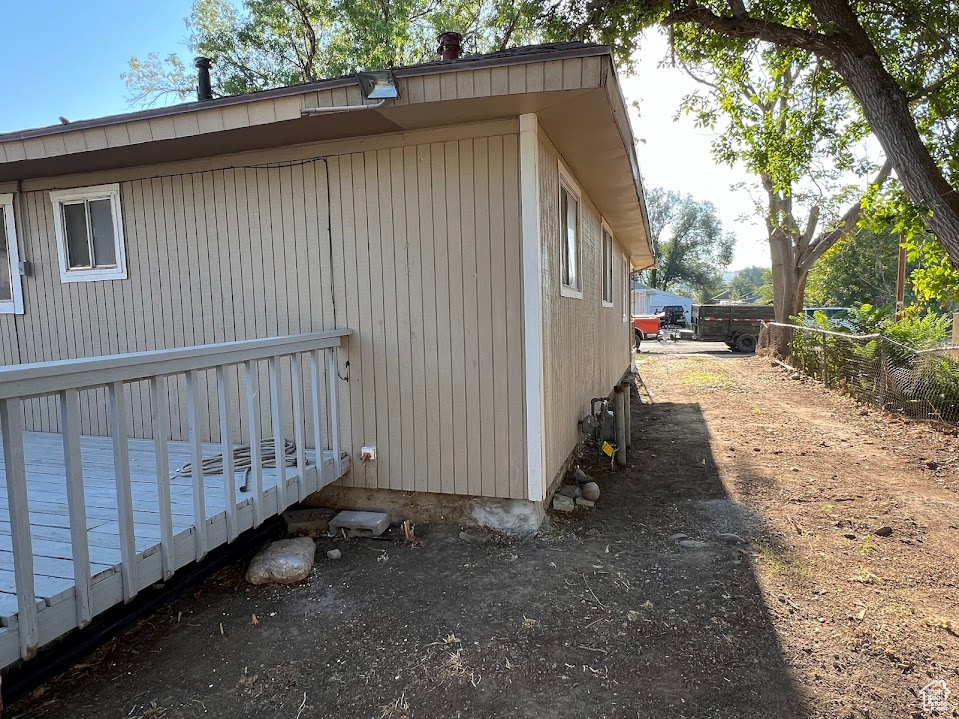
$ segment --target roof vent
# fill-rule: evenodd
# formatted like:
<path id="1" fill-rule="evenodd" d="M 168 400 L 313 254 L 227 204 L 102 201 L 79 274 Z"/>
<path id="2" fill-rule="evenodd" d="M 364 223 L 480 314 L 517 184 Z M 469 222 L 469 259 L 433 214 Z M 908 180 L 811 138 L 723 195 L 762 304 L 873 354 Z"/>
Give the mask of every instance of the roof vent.
<path id="1" fill-rule="evenodd" d="M 455 32 L 445 32 L 438 35 L 437 40 L 439 44 L 437 51 L 441 56 L 444 61 L 454 61 L 460 58 L 462 47 L 462 34 Z"/>
<path id="2" fill-rule="evenodd" d="M 197 101 L 204 101 L 213 99 L 210 75 L 211 60 L 207 57 L 199 56 L 194 59 L 194 64 L 197 70 Z"/>

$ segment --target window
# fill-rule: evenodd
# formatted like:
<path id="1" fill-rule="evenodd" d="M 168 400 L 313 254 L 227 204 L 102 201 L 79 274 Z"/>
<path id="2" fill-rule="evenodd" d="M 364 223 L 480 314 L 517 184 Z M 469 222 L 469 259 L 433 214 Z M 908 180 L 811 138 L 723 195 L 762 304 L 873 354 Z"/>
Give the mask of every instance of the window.
<path id="1" fill-rule="evenodd" d="M 119 185 L 113 184 L 54 192 L 50 194 L 54 209 L 55 226 L 62 282 L 126 279 L 127 275 L 125 259 Z"/>
<path id="2" fill-rule="evenodd" d="M 580 193 L 573 189 L 575 185 L 564 167 L 560 165 L 559 221 L 560 231 L 561 273 L 561 294 L 566 297 L 583 298 L 579 272 L 580 258 Z"/>
<path id="3" fill-rule="evenodd" d="M 0 314 L 23 314 L 23 309 L 21 279 L 12 194 L 0 194 Z"/>
<path id="4" fill-rule="evenodd" d="M 613 239 L 610 230 L 604 221 L 602 228 L 602 298 L 603 306 L 608 307 L 613 307 Z"/>

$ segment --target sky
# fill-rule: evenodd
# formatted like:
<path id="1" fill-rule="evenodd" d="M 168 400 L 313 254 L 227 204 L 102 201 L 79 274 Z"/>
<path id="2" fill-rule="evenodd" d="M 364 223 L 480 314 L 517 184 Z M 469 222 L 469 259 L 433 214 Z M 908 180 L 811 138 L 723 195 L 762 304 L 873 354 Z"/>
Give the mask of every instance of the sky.
<path id="1" fill-rule="evenodd" d="M 4 25 L 8 29 L 0 46 L 0 67 L 5 67 L 3 102 L 0 106 L 0 133 L 58 123 L 60 115 L 74 121 L 129 111 L 128 92 L 121 77 L 131 56 L 143 56 L 150 52 L 186 54 L 184 18 L 189 14 L 193 0 L 35 0 L 20 2 L 4 2 Z M 646 186 L 680 191 L 715 203 L 725 228 L 738 238 L 730 271 L 753 265 L 769 266 L 769 254 L 761 221 L 741 218 L 755 215 L 749 192 L 730 187 L 748 177 L 741 171 L 715 164 L 710 154 L 711 131 L 695 128 L 691 118 L 674 118 L 682 98 L 695 89 L 695 83 L 678 69 L 659 66 L 667 50 L 663 37 L 649 32 L 642 44 L 636 75 L 620 78 L 628 102 L 637 101 L 640 111 L 631 110 L 634 133 L 640 142 L 637 152 Z"/>

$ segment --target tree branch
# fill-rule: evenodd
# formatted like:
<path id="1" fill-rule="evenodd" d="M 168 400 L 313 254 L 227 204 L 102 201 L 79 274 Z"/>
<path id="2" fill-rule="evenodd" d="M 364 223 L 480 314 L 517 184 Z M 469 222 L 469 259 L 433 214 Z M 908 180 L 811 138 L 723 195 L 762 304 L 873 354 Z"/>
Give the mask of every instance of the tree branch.
<path id="1" fill-rule="evenodd" d="M 959 67 L 957 69 L 945 75 L 935 82 L 908 97 L 907 100 L 910 104 L 918 102 L 934 94 L 940 90 L 946 85 L 959 77 Z"/>
<path id="2" fill-rule="evenodd" d="M 804 271 L 809 271 L 814 263 L 820 256 L 840 239 L 849 233 L 858 222 L 861 214 L 862 207 L 861 199 L 850 207 L 833 229 L 818 236 L 798 258 L 797 267 Z M 892 162 L 887 159 L 870 185 L 881 186 L 890 176 L 892 169 Z"/>
<path id="3" fill-rule="evenodd" d="M 802 49 L 826 56 L 832 55 L 837 48 L 837 44 L 830 36 L 820 33 L 792 27 L 771 21 L 744 16 L 722 16 L 694 3 L 690 3 L 669 13 L 663 21 L 666 25 L 693 23 L 705 28 L 717 31 L 734 38 L 763 40 L 778 45 Z"/>

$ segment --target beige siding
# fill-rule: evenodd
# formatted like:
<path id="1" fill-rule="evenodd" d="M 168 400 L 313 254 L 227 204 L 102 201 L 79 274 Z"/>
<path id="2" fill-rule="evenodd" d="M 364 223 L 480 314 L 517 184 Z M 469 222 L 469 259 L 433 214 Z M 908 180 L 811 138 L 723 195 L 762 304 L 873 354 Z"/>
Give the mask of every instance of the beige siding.
<path id="1" fill-rule="evenodd" d="M 0 315 L 0 362 L 5 364 L 71 358 L 346 327 L 355 331 L 341 357 L 341 421 L 346 449 L 356 456 L 362 444 L 377 445 L 378 460 L 367 467 L 357 462 L 347 482 L 356 486 L 524 498 L 526 489 L 520 290 L 518 135 L 494 124 L 377 139 L 375 143 L 342 143 L 302 148 L 255 155 L 215 158 L 205 170 L 192 163 L 119 171 L 111 180 L 120 182 L 129 279 L 121 281 L 60 283 L 48 189 L 27 191 L 17 199 L 22 255 L 34 263 L 34 276 L 24 279 L 25 315 Z M 108 433 L 105 398 L 100 391 L 83 396 L 82 431 L 94 434 Z M 52 399 L 27 403 L 28 428 L 55 431 L 58 427 L 57 409 Z M 136 436 L 149 435 L 149 399 L 145 386 L 128 387 Z M 174 437 L 185 436 L 185 387 L 171 386 L 171 419 Z M 209 391 L 202 412 L 209 420 L 206 437 L 218 437 L 215 399 Z M 235 397 L 232 410 L 245 436 L 247 419 L 245 402 Z M 67 187 L 93 183 L 60 177 L 48 186 Z M 289 364 L 283 370 L 284 395 L 289 398 Z M 269 437 L 269 416 L 265 406 L 260 422 Z M 200 388 L 212 390 L 212 378 L 203 377 Z M 97 173 L 97 181 L 110 182 L 110 173 Z"/>
<path id="2" fill-rule="evenodd" d="M 581 198 L 580 272 L 583 299 L 561 296 L 561 265 L 559 220 L 560 154 L 545 135 L 541 133 L 539 158 L 540 230 L 542 241 L 542 282 L 545 468 L 544 480 L 549 486 L 581 438 L 577 421 L 588 413 L 590 398 L 607 396 L 629 367 L 630 325 L 623 320 L 626 303 L 626 273 L 623 254 L 618 245 L 614 246 L 613 269 L 613 307 L 604 307 L 602 301 L 601 217 L 584 191 Z"/>

